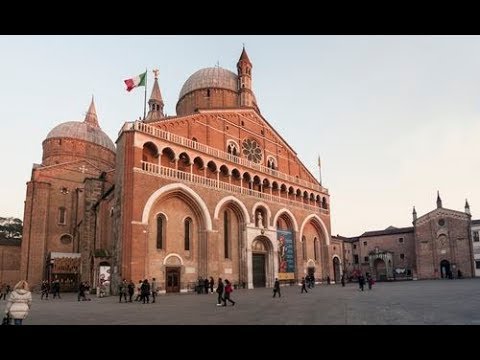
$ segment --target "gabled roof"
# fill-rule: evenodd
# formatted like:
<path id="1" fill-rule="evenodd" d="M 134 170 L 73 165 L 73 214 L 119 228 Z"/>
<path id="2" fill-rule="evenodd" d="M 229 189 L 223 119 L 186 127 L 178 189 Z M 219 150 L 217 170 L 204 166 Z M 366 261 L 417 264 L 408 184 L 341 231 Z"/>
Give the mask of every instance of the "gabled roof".
<path id="1" fill-rule="evenodd" d="M 413 232 L 414 231 L 414 227 L 395 228 L 391 226 L 384 230 L 370 231 L 368 231 L 363 233 L 360 237 L 368 237 L 386 235 L 400 234 Z"/>

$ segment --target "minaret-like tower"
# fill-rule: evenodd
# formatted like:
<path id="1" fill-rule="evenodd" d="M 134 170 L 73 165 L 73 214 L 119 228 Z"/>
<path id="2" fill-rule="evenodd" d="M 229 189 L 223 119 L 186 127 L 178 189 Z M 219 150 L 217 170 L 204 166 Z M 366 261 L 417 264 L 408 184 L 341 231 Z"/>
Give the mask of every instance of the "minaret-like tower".
<path id="1" fill-rule="evenodd" d="M 414 223 L 417 219 L 417 213 L 414 205 L 413 207 L 413 211 L 412 213 L 413 221 Z"/>
<path id="2" fill-rule="evenodd" d="M 162 98 L 161 93 L 158 82 L 158 76 L 159 70 L 153 70 L 154 76 L 154 84 L 152 90 L 151 96 L 148 102 L 149 107 L 149 111 L 145 120 L 145 122 L 152 122 L 160 120 L 165 117 L 163 111 L 164 104 Z"/>
<path id="3" fill-rule="evenodd" d="M 91 103 L 88 109 L 85 117 L 84 122 L 94 127 L 100 128 L 98 121 L 98 116 L 97 118 L 96 110 L 94 102 L 94 98 L 92 94 L 92 98 Z"/>
<path id="4" fill-rule="evenodd" d="M 251 63 L 244 46 L 239 60 L 237 64 L 238 78 L 238 87 L 239 95 L 240 107 L 249 107 L 253 106 L 252 76 L 251 73 L 253 67 Z"/>
<path id="5" fill-rule="evenodd" d="M 465 212 L 466 214 L 471 215 L 469 204 L 467 199 L 466 198 L 465 205 Z"/>
<path id="6" fill-rule="evenodd" d="M 437 189 L 437 208 L 442 208 L 442 201 L 439 194 L 439 192 Z"/>

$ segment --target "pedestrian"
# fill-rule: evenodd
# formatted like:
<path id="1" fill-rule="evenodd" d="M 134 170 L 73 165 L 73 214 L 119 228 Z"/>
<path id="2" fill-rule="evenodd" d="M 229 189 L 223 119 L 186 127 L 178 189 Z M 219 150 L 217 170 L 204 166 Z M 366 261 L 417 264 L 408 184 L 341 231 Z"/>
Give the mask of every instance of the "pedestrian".
<path id="1" fill-rule="evenodd" d="M 230 297 L 230 296 L 233 291 L 232 285 L 228 279 L 225 279 L 225 285 L 223 302 L 223 306 L 227 306 L 226 304 L 227 300 L 231 303 L 233 307 L 235 305 L 235 301 L 233 301 Z"/>
<path id="2" fill-rule="evenodd" d="M 157 290 L 157 287 L 156 278 L 152 278 L 151 287 L 150 285 L 151 289 L 152 299 L 152 303 L 155 303 L 156 294 Z"/>
<path id="3" fill-rule="evenodd" d="M 204 282 L 204 288 L 205 294 L 208 294 L 209 292 L 209 281 L 207 277 L 205 277 Z"/>
<path id="4" fill-rule="evenodd" d="M 214 285 L 214 281 L 213 277 L 210 277 L 209 285 L 210 289 L 211 294 L 212 293 L 214 292 L 213 289 Z"/>
<path id="5" fill-rule="evenodd" d="M 344 274 L 342 274 L 341 279 L 342 288 L 343 287 L 345 287 L 345 278 Z"/>
<path id="6" fill-rule="evenodd" d="M 147 278 L 143 282 L 143 283 L 141 286 L 141 296 L 143 300 L 143 304 L 148 303 L 149 303 L 149 297 L 151 289 L 151 288 Z"/>
<path id="7" fill-rule="evenodd" d="M 127 301 L 127 296 L 128 288 L 128 284 L 126 279 L 123 279 L 122 283 L 119 284 L 119 303 L 123 302 L 122 301 L 122 296 L 124 299 L 126 303 Z"/>
<path id="8" fill-rule="evenodd" d="M 360 290 L 363 291 L 364 291 L 365 279 L 363 275 L 361 273 L 358 278 L 359 286 Z"/>
<path id="9" fill-rule="evenodd" d="M 15 285 L 14 290 L 10 293 L 5 310 L 5 315 L 14 320 L 14 325 L 22 325 L 23 320 L 27 317 L 32 303 L 32 295 L 29 289 L 28 283 L 24 280 L 21 280 Z"/>
<path id="10" fill-rule="evenodd" d="M 275 299 L 277 292 L 280 298 L 281 297 L 280 286 L 280 284 L 278 278 L 276 278 L 274 284 L 273 292 L 273 296 Z"/>
<path id="11" fill-rule="evenodd" d="M 57 279 L 56 278 L 53 282 L 52 286 L 53 296 L 54 300 L 57 296 L 60 300 L 61 299 L 60 294 L 60 281 Z"/>
<path id="12" fill-rule="evenodd" d="M 327 274 L 327 284 L 330 285 L 330 278 Z"/>
<path id="13" fill-rule="evenodd" d="M 7 292 L 7 285 L 8 284 L 4 283 L 0 286 L 0 301 L 2 298 L 2 296 L 4 300 L 6 300 Z"/>
<path id="14" fill-rule="evenodd" d="M 135 290 L 135 285 L 133 281 L 131 280 L 130 280 L 127 286 L 128 288 L 129 302 L 132 302 L 132 298 L 134 294 Z"/>
<path id="15" fill-rule="evenodd" d="M 46 280 L 45 279 L 42 283 L 41 288 L 41 300 L 43 300 L 44 295 L 47 301 L 48 300 L 48 296 L 50 289 L 49 282 Z"/>
<path id="16" fill-rule="evenodd" d="M 221 306 L 222 304 L 223 297 L 224 287 L 223 283 L 222 278 L 218 278 L 218 283 L 216 291 L 218 295 L 217 304 L 217 306 Z"/>
<path id="17" fill-rule="evenodd" d="M 303 293 L 305 291 L 307 294 L 308 292 L 305 285 L 306 285 L 305 277 L 302 277 L 301 284 L 302 288 L 301 286 L 301 293 Z"/>

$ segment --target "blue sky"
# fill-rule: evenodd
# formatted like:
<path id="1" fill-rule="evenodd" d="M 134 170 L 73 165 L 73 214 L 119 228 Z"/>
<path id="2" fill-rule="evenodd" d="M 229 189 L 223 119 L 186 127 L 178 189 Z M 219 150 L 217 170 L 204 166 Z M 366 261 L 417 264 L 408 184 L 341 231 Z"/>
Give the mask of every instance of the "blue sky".
<path id="1" fill-rule="evenodd" d="M 160 84 L 167 114 L 174 115 L 179 92 L 185 80 L 197 69 L 217 65 L 234 71 L 244 42 L 253 66 L 253 87 L 262 114 L 290 144 L 313 174 L 318 175 L 317 156 L 321 154 L 323 183 L 331 193 L 332 233 L 351 237 L 368 230 L 384 229 L 389 226 L 411 226 L 412 205 L 416 206 L 419 216 L 435 208 L 436 190 L 440 190 L 444 207 L 462 211 L 467 197 L 475 219 L 480 207 L 479 166 L 480 140 L 480 36 L 234 36 L 0 36 L 0 71 L 3 84 L 0 96 L 0 117 L 3 123 L 3 134 L 0 149 L 3 156 L 3 174 L 0 178 L 0 217 L 13 216 L 22 218 L 26 184 L 30 177 L 32 164 L 41 162 L 43 140 L 53 127 L 64 121 L 83 120 L 93 93 L 101 127 L 114 141 L 124 121 L 132 121 L 143 114 L 143 88 L 126 93 L 123 80 L 147 69 L 159 68 Z"/>

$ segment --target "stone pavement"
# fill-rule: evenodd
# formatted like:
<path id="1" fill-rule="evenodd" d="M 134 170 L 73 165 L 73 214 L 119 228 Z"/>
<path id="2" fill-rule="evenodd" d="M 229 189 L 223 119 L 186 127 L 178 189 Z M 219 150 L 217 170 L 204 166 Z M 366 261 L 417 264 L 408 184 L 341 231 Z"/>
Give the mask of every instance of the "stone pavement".
<path id="1" fill-rule="evenodd" d="M 281 287 L 282 298 L 272 298 L 272 289 L 236 290 L 232 293 L 232 299 L 237 302 L 235 306 L 216 307 L 217 294 L 179 294 L 158 296 L 155 304 L 143 304 L 137 302 L 120 304 L 117 297 L 96 298 L 92 295 L 92 301 L 78 302 L 75 293 L 63 294 L 61 299 L 40 300 L 40 294 L 35 294 L 31 311 L 24 325 L 64 325 L 68 324 L 97 325 L 181 325 L 185 324 L 200 325 L 228 325 L 232 324 L 269 325 L 289 325 L 318 324 L 322 325 L 403 324 L 480 324 L 480 279 L 412 281 L 385 283 L 377 283 L 372 290 L 359 291 L 357 284 L 352 283 L 343 288 L 339 285 L 318 285 L 306 294 L 300 294 L 300 286 Z M 5 300 L 0 302 L 0 309 L 4 309 Z"/>

